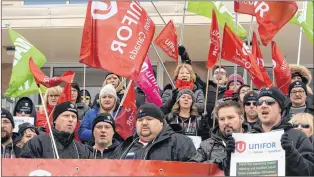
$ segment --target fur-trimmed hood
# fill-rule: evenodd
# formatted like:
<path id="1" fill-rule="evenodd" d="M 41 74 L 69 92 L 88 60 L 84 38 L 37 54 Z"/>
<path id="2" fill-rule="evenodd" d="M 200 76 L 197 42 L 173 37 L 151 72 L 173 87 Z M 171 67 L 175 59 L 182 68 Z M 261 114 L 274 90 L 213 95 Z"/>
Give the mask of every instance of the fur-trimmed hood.
<path id="1" fill-rule="evenodd" d="M 311 83 L 312 77 L 312 76 L 309 70 L 305 67 L 301 65 L 293 64 L 289 64 L 289 66 L 291 73 L 297 72 L 301 74 L 304 78 L 306 78 L 308 82 L 307 85 L 307 91 L 312 94 L 313 94 L 312 90 L 309 86 L 309 83 Z"/>

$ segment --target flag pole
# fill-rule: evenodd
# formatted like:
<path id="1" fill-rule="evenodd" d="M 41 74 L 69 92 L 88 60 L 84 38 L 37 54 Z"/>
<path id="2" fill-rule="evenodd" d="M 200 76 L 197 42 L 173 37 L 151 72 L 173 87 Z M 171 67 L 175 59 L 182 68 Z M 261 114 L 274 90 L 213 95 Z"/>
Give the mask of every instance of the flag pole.
<path id="1" fill-rule="evenodd" d="M 250 44 L 252 39 L 252 32 L 253 28 L 252 30 L 253 26 L 253 16 L 251 16 L 250 29 L 249 28 L 248 41 L 248 46 L 249 50 L 251 46 Z M 252 91 L 253 87 L 252 78 L 251 79 L 250 88 Z M 246 75 L 247 78 L 247 70 L 244 70 L 244 74 Z"/>
<path id="2" fill-rule="evenodd" d="M 218 99 L 218 92 L 219 84 L 217 81 L 216 90 L 215 103 L 214 108 L 214 112 L 213 110 L 214 114 L 213 117 L 214 115 L 213 122 L 213 127 L 215 127 L 215 120 L 217 116 L 215 112 L 216 106 Z M 221 69 L 221 59 L 219 58 L 218 57 L 219 61 L 219 73 Z"/>
<path id="3" fill-rule="evenodd" d="M 208 94 L 209 80 L 210 71 L 211 70 L 207 69 L 207 81 L 206 86 L 205 99 L 204 112 L 203 113 L 204 115 L 207 114 L 206 110 L 207 112 L 206 106 L 207 108 L 207 98 Z"/>
<path id="4" fill-rule="evenodd" d="M 236 22 L 235 31 L 236 35 L 237 35 L 238 29 L 238 14 L 236 11 L 235 16 L 235 24 Z M 238 74 L 237 73 L 237 64 L 234 64 L 234 75 Z M 236 89 L 237 77 L 235 77 L 234 84 L 234 92 L 236 92 Z M 229 88 L 226 89 L 229 90 Z"/>
<path id="5" fill-rule="evenodd" d="M 154 44 L 152 42 L 151 46 L 152 44 L 153 48 L 156 53 L 159 60 L 161 64 L 169 79 L 171 86 L 172 84 L 173 89 L 175 89 L 176 88 L 173 81 L 172 80 L 163 62 Z"/>
<path id="6" fill-rule="evenodd" d="M 120 103 L 118 108 L 114 117 L 114 121 L 118 115 L 119 111 L 120 111 L 121 107 L 122 106 L 129 91 L 131 85 L 133 81 L 134 80 L 130 80 L 130 81 L 128 85 L 127 90 L 124 95 Z"/>
<path id="7" fill-rule="evenodd" d="M 84 90 L 83 95 L 84 99 L 86 99 L 85 97 L 86 95 L 85 94 L 86 90 L 85 92 L 86 88 L 86 66 L 84 63 L 84 67 L 83 80 L 83 88 Z M 80 99 L 80 101 L 81 101 L 81 100 Z"/>
<path id="8" fill-rule="evenodd" d="M 184 9 L 183 14 L 183 19 L 181 29 L 180 41 L 180 45 L 183 45 L 184 34 L 183 36 L 184 33 L 184 30 L 185 16 L 187 8 L 186 9 L 187 4 L 187 0 L 185 0 L 184 6 L 183 11 Z"/>
<path id="9" fill-rule="evenodd" d="M 59 159 L 58 151 L 56 145 L 55 140 L 53 135 L 51 126 L 48 115 L 45 103 L 44 102 L 43 95 L 42 97 L 42 92 L 39 85 L 38 86 L 39 94 L 41 98 L 43 105 L 44 110 L 48 125 L 49 131 L 50 131 L 50 135 L 52 142 L 53 149 L 55 152 L 56 158 Z"/>
<path id="10" fill-rule="evenodd" d="M 302 43 L 302 39 L 303 29 L 301 25 L 300 27 L 299 42 L 298 50 L 297 65 L 301 64 L 300 63 L 301 47 Z M 302 17 L 303 21 L 302 19 L 303 22 L 306 18 L 306 3 L 308 2 L 304 1 L 303 2 Z"/>

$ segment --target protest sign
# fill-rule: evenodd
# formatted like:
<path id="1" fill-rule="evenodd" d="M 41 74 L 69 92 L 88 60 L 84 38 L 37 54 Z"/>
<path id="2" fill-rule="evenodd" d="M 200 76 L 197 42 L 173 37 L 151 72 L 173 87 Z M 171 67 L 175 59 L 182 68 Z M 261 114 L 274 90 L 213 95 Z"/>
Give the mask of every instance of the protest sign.
<path id="1" fill-rule="evenodd" d="M 254 134 L 246 133 L 248 134 L 238 133 L 233 133 L 232 136 L 234 137 L 236 144 L 235 153 L 232 153 L 231 157 L 230 170 L 230 176 L 285 176 L 285 151 L 282 149 L 280 139 L 284 132 L 285 131 L 281 130 L 267 133 L 258 133 Z"/>
<path id="2" fill-rule="evenodd" d="M 196 149 L 198 149 L 199 148 L 202 141 L 201 137 L 199 136 L 188 136 L 192 141 Z"/>
<path id="3" fill-rule="evenodd" d="M 18 132 L 19 128 L 19 124 L 20 125 L 27 122 L 33 125 L 34 125 L 34 117 L 13 117 L 14 121 L 15 127 L 13 130 L 13 132 Z"/>

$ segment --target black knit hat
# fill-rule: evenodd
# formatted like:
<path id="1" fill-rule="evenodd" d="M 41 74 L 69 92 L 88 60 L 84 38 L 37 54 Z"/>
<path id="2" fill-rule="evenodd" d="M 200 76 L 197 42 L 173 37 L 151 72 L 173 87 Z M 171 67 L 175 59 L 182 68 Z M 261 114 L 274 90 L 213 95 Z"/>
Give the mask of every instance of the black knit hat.
<path id="1" fill-rule="evenodd" d="M 308 84 L 308 80 L 299 72 L 294 72 L 292 73 L 291 74 L 291 78 L 298 76 L 301 77 L 303 83 Z"/>
<path id="2" fill-rule="evenodd" d="M 251 91 L 247 93 L 243 98 L 243 105 L 249 101 L 258 101 L 258 99 L 259 95 L 254 91 Z"/>
<path id="3" fill-rule="evenodd" d="M 35 126 L 27 122 L 26 122 L 22 124 L 21 124 L 17 127 L 19 127 L 18 133 L 23 136 L 24 135 L 24 131 L 29 128 L 33 129 L 38 136 L 39 134 L 39 133 Z"/>
<path id="4" fill-rule="evenodd" d="M 294 81 L 296 82 L 291 83 L 289 87 L 288 97 L 289 96 L 290 97 L 291 90 L 294 88 L 303 88 L 305 92 L 306 96 L 307 94 L 307 88 L 305 84 L 305 83 L 298 81 Z"/>
<path id="5" fill-rule="evenodd" d="M 7 110 L 3 108 L 1 108 L 1 118 L 5 118 L 9 119 L 9 121 L 11 122 L 13 129 L 15 126 L 12 114 Z"/>
<path id="6" fill-rule="evenodd" d="M 283 112 L 285 107 L 284 102 L 285 104 L 285 97 L 283 93 L 277 88 L 276 87 L 272 87 L 270 88 L 263 88 L 260 92 L 258 98 L 260 98 L 264 96 L 268 96 L 274 98 L 278 103 L 281 109 L 281 112 Z"/>
<path id="7" fill-rule="evenodd" d="M 137 118 L 146 117 L 144 116 L 149 116 L 157 119 L 161 121 L 165 120 L 164 119 L 164 115 L 162 111 L 161 111 L 159 107 L 154 104 L 150 103 L 146 103 L 142 105 L 141 105 L 138 110 Z"/>
<path id="8" fill-rule="evenodd" d="M 92 132 L 93 132 L 95 127 L 97 123 L 102 122 L 106 122 L 110 124 L 111 124 L 111 125 L 113 128 L 115 132 L 115 122 L 111 114 L 107 113 L 101 113 L 99 114 L 98 114 L 96 118 L 93 120 L 92 127 Z"/>
<path id="9" fill-rule="evenodd" d="M 76 106 L 73 103 L 69 102 L 64 102 L 62 103 L 61 103 L 55 106 L 55 108 L 53 114 L 53 122 L 55 122 L 59 115 L 66 111 L 69 111 L 75 113 L 78 118 L 78 114 Z"/>
<path id="10" fill-rule="evenodd" d="M 107 72 L 105 75 L 104 81 L 105 80 L 106 80 L 107 77 L 112 74 L 116 75 L 120 80 L 122 78 L 118 75 L 112 72 Z"/>

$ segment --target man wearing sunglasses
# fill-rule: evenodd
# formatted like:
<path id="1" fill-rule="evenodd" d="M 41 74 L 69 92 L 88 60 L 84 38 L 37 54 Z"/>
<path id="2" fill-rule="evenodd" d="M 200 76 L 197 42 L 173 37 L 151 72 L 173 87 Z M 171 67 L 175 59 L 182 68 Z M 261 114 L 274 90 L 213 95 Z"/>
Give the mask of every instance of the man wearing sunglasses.
<path id="1" fill-rule="evenodd" d="M 250 91 L 243 97 L 244 115 L 245 121 L 252 127 L 258 122 L 257 105 L 258 98 L 258 94 L 254 91 Z"/>
<path id="2" fill-rule="evenodd" d="M 283 129 L 285 133 L 282 135 L 281 142 L 281 147 L 285 150 L 286 158 L 286 176 L 314 176 L 314 150 L 312 145 L 308 137 L 302 132 L 293 128 L 293 127 L 288 121 L 287 117 L 282 117 L 284 106 L 285 97 L 279 89 L 273 87 L 268 89 L 262 89 L 259 95 L 259 98 L 257 104 L 257 109 L 258 115 L 260 122 L 254 125 L 253 130 L 260 133 L 269 132 L 275 130 Z"/>
<path id="3" fill-rule="evenodd" d="M 303 113 L 303 112 L 312 114 L 314 117 L 314 108 L 313 104 L 309 104 L 307 101 L 307 89 L 306 85 L 302 82 L 298 81 L 294 81 L 296 82 L 291 83 L 289 87 L 289 93 L 288 95 L 290 99 L 291 103 L 288 107 L 289 111 L 289 116 L 292 116 L 298 113 Z"/>

